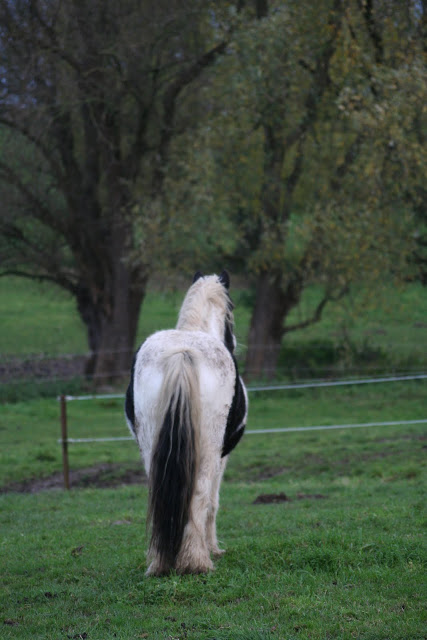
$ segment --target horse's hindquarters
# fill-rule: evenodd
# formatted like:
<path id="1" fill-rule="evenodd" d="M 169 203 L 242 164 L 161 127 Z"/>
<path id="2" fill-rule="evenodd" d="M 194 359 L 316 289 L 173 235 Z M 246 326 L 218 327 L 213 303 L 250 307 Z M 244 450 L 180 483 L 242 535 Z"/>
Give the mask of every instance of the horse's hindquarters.
<path id="1" fill-rule="evenodd" d="M 236 372 L 231 355 L 222 343 L 203 332 L 194 331 L 190 332 L 171 330 L 158 332 L 149 337 L 139 350 L 135 364 L 134 385 L 135 421 L 138 441 L 143 450 L 150 449 L 156 432 L 157 408 L 161 402 L 160 395 L 164 378 L 168 370 L 169 358 L 179 353 L 188 353 L 197 371 L 199 383 L 199 399 L 201 416 L 200 433 L 201 438 L 206 441 L 207 446 L 214 447 L 219 451 L 222 445 L 228 412 L 233 398 Z"/>
<path id="2" fill-rule="evenodd" d="M 150 497 L 149 506 L 152 528 L 150 574 L 159 575 L 173 568 L 182 573 L 199 573 L 213 568 L 209 553 L 219 554 L 215 525 L 220 482 L 225 465 L 222 455 L 227 422 L 235 391 L 236 369 L 231 355 L 221 342 L 203 332 L 185 332 L 176 330 L 160 332 L 150 337 L 141 348 L 135 361 L 133 390 L 134 395 L 135 431 L 149 480 Z M 179 551 L 175 543 L 172 557 L 167 550 L 170 546 L 166 540 L 167 536 L 179 543 Z M 179 521 L 179 536 L 175 526 L 170 526 Z"/>

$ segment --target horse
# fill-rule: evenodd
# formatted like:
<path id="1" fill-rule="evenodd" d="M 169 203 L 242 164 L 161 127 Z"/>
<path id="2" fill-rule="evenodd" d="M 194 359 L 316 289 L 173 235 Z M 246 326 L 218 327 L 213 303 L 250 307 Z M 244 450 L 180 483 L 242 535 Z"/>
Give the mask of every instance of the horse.
<path id="1" fill-rule="evenodd" d="M 247 392 L 239 373 L 235 355 L 236 340 L 234 334 L 233 304 L 229 295 L 230 277 L 224 270 L 220 276 L 196 273 L 183 301 L 175 329 L 158 331 L 146 339 L 135 355 L 125 402 L 125 415 L 128 426 L 138 444 L 148 479 L 149 490 L 147 524 L 151 529 L 146 576 L 161 576 L 174 571 L 178 574 L 194 574 L 205 573 L 215 568 L 210 555 L 219 556 L 225 552 L 219 548 L 216 530 L 216 518 L 219 505 L 219 489 L 229 454 L 241 439 L 246 425 L 248 405 Z"/>

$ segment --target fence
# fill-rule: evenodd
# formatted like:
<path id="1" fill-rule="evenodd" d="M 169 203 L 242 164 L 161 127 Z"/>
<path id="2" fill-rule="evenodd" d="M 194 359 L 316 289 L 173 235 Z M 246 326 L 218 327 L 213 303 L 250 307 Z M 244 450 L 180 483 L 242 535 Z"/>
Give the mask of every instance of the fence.
<path id="1" fill-rule="evenodd" d="M 68 445 L 81 443 L 106 442 L 133 441 L 133 436 L 94 438 L 68 438 L 67 402 L 74 401 L 86 401 L 98 399 L 124 399 L 124 394 L 109 394 L 97 395 L 93 394 L 76 396 L 64 395 L 59 396 L 60 409 L 61 439 L 58 441 L 62 447 L 64 486 L 68 491 L 70 487 L 70 472 L 68 450 Z M 427 379 L 427 374 L 423 373 L 414 375 L 392 376 L 362 379 L 332 380 L 315 381 L 291 384 L 283 384 L 248 387 L 247 392 L 276 391 L 309 388 L 336 387 L 350 385 L 364 385 Z M 301 427 L 282 427 L 271 429 L 246 430 L 244 434 L 253 435 L 313 431 L 342 429 L 367 428 L 377 426 L 391 426 L 421 424 L 427 424 L 427 417 L 426 419 L 359 423 L 350 424 L 316 425 Z"/>

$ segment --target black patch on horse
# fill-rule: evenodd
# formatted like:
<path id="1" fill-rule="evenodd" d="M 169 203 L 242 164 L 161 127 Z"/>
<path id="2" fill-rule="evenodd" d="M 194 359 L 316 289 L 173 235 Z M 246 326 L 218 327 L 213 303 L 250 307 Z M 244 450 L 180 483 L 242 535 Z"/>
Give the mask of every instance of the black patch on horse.
<path id="1" fill-rule="evenodd" d="M 219 277 L 219 280 L 224 287 L 228 290 L 229 290 L 230 286 L 230 277 L 227 271 L 225 270 L 223 270 Z"/>
<path id="2" fill-rule="evenodd" d="M 192 284 L 193 284 L 199 279 L 205 276 L 203 274 L 201 271 L 198 271 L 194 274 Z"/>
<path id="3" fill-rule="evenodd" d="M 135 365 L 138 351 L 134 356 L 132 364 L 131 373 L 131 377 L 129 385 L 126 392 L 125 401 L 125 413 L 131 426 L 134 433 L 136 436 L 135 421 L 134 396 L 134 379 Z"/>
<path id="4" fill-rule="evenodd" d="M 243 435 L 246 426 L 244 422 L 247 409 L 247 403 L 241 380 L 239 375 L 237 363 L 235 357 L 232 355 L 235 368 L 236 376 L 235 381 L 234 394 L 228 416 L 224 437 L 222 451 L 222 457 L 226 456 L 233 450 L 240 440 Z"/>
<path id="5" fill-rule="evenodd" d="M 231 313 L 234 309 L 234 305 L 228 296 L 227 307 L 227 317 L 225 321 L 224 330 L 224 343 L 229 352 L 233 355 L 234 350 L 235 346 L 234 337 L 234 326 L 232 321 L 227 318 L 232 317 Z"/>

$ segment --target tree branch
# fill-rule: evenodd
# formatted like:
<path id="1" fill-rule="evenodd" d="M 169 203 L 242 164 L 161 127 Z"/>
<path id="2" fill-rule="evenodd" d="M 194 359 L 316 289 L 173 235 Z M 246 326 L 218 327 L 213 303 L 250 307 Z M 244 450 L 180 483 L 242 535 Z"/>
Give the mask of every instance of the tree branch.
<path id="1" fill-rule="evenodd" d="M 190 66 L 182 70 L 178 76 L 166 91 L 163 100 L 163 115 L 158 150 L 159 162 L 156 169 L 153 182 L 155 192 L 161 187 L 163 180 L 163 166 L 165 165 L 171 138 L 174 132 L 174 120 L 177 100 L 184 88 L 185 88 L 200 76 L 204 69 L 211 65 L 219 55 L 223 53 L 228 44 L 228 41 L 223 41 L 217 45 L 203 55 L 194 63 Z"/>
<path id="2" fill-rule="evenodd" d="M 50 51 L 57 55 L 74 69 L 80 73 L 80 67 L 76 59 L 72 57 L 59 46 L 56 33 L 52 27 L 45 21 L 40 13 L 37 3 L 33 0 L 30 0 L 30 4 L 32 16 L 34 16 L 48 38 L 51 44 L 45 44 L 42 39 L 37 39 L 42 50 Z M 34 33 L 30 37 L 30 42 L 33 43 Z"/>
<path id="3" fill-rule="evenodd" d="M 53 215 L 49 208 L 45 206 L 25 184 L 21 178 L 17 175 L 15 171 L 0 159 L 0 169 L 4 174 L 7 182 L 11 185 L 15 186 L 17 189 L 27 202 L 31 211 L 35 210 L 38 212 L 37 215 L 32 214 L 32 216 L 38 219 L 51 228 L 61 233 L 63 232 L 63 228 L 58 217 L 58 216 Z"/>
<path id="4" fill-rule="evenodd" d="M 341 187 L 341 181 L 345 176 L 357 158 L 361 145 L 364 139 L 364 132 L 358 134 L 354 141 L 350 145 L 346 152 L 344 159 L 340 164 L 336 166 L 335 171 L 330 173 L 330 184 L 332 191 L 338 191 Z"/>
<path id="5" fill-rule="evenodd" d="M 2 222 L 0 225 L 1 236 L 7 241 L 7 249 L 13 244 L 12 255 L 13 253 L 12 264 L 18 263 L 16 257 L 21 265 L 20 267 L 8 267 L 7 265 L 9 260 L 7 254 L 0 250 L 0 265 L 5 265 L 0 268 L 0 276 L 5 276 L 10 275 L 29 278 L 27 279 L 43 280 L 54 282 L 74 294 L 75 289 L 75 285 L 70 275 L 66 276 L 66 270 L 55 257 L 55 252 L 52 252 L 48 246 L 43 247 L 38 240 L 38 237 L 30 239 L 18 226 L 12 223 L 6 223 Z M 31 272 L 22 267 L 27 263 L 31 264 Z"/>
<path id="6" fill-rule="evenodd" d="M 8 269 L 4 270 L 0 269 L 0 277 L 15 276 L 41 282 L 50 282 L 55 284 L 75 295 L 77 288 L 71 281 L 63 277 L 58 272 L 55 276 L 48 274 L 37 273 L 37 274 L 18 269 Z"/>
<path id="7" fill-rule="evenodd" d="M 316 119 L 321 98 L 331 83 L 329 72 L 329 66 L 336 49 L 336 42 L 338 34 L 338 30 L 342 17 L 344 9 L 342 0 L 335 0 L 332 13 L 332 17 L 329 21 L 329 30 L 332 31 L 332 36 L 325 46 L 322 55 L 319 56 L 316 61 L 315 69 L 311 70 L 308 65 L 299 60 L 299 64 L 303 64 L 310 72 L 313 79 L 311 88 L 308 93 L 304 107 L 304 114 L 302 119 L 293 132 L 287 136 L 284 143 L 286 147 L 291 147 L 308 131 Z"/>
<path id="8" fill-rule="evenodd" d="M 31 132 L 29 128 L 24 123 L 10 120 L 10 119 L 0 116 L 0 124 L 4 125 L 10 129 L 18 132 L 22 135 L 38 149 L 39 149 L 45 159 L 48 163 L 52 171 L 59 183 L 62 183 L 63 177 L 60 167 L 57 161 L 55 162 L 49 149 L 38 136 Z"/>
<path id="9" fill-rule="evenodd" d="M 305 328 L 316 323 L 320 321 L 323 313 L 324 309 L 328 302 L 335 301 L 340 299 L 348 293 L 348 285 L 345 285 L 337 295 L 327 294 L 324 297 L 317 306 L 311 317 L 298 323 L 290 325 L 285 325 L 283 332 L 284 334 L 293 331 Z"/>
<path id="10" fill-rule="evenodd" d="M 363 14 L 366 24 L 369 35 L 374 47 L 375 55 L 375 59 L 376 63 L 380 63 L 383 61 L 384 53 L 384 48 L 381 34 L 380 34 L 374 19 L 373 10 L 373 0 L 366 0 L 362 6 L 362 10 Z"/>

